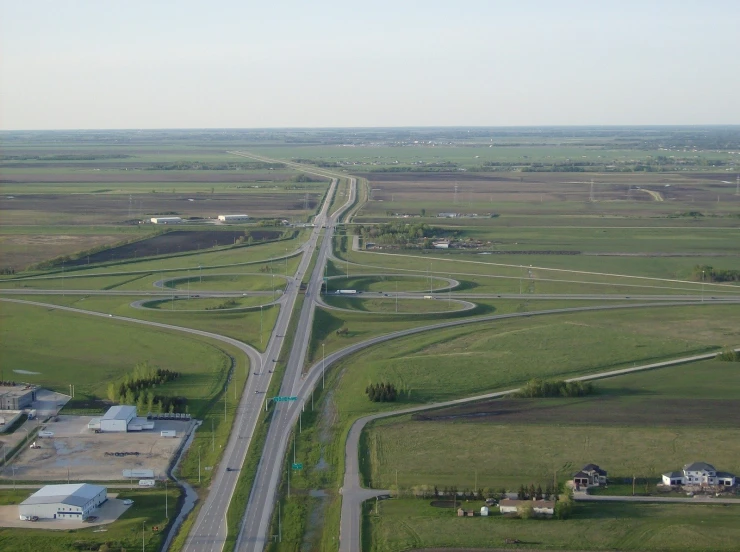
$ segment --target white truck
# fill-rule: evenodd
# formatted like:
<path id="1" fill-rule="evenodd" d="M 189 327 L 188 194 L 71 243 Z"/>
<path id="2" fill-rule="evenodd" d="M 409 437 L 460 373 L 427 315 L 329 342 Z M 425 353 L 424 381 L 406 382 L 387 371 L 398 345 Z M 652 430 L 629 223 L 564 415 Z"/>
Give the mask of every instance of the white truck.
<path id="1" fill-rule="evenodd" d="M 177 436 L 177 432 L 174 430 L 163 430 L 160 432 L 160 436 L 166 438 L 173 438 Z"/>
<path id="2" fill-rule="evenodd" d="M 151 487 L 155 486 L 155 482 L 156 483 L 154 479 L 143 479 L 139 480 L 138 485 L 141 487 Z"/>
<path id="3" fill-rule="evenodd" d="M 357 294 L 357 290 L 349 290 L 341 289 L 336 291 L 337 294 L 346 295 L 352 295 Z"/>

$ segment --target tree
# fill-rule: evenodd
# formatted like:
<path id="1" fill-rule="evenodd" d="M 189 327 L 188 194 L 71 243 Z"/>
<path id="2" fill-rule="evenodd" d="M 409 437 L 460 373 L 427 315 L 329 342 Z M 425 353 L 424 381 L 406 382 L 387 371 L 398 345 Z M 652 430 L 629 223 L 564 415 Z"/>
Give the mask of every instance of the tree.
<path id="1" fill-rule="evenodd" d="M 517 498 L 520 500 L 525 500 L 527 497 L 527 491 L 524 485 L 522 484 L 519 489 L 517 494 Z"/>
<path id="2" fill-rule="evenodd" d="M 426 215 L 426 209 L 422 208 L 420 211 L 422 217 L 425 217 Z"/>
<path id="3" fill-rule="evenodd" d="M 543 498 L 543 492 L 541 486 L 542 485 L 538 485 L 536 489 L 535 496 L 536 499 L 538 500 L 542 500 Z"/>
<path id="4" fill-rule="evenodd" d="M 517 514 L 521 519 L 526 520 L 532 518 L 534 514 L 534 510 L 533 506 L 531 502 L 525 502 L 527 503 L 520 504 L 517 508 Z"/>

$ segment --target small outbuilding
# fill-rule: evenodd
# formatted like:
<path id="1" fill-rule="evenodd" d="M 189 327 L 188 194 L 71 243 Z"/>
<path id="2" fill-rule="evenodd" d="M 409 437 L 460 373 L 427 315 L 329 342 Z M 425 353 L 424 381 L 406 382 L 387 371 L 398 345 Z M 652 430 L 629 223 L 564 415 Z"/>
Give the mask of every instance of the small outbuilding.
<path id="1" fill-rule="evenodd" d="M 230 215 L 218 215 L 218 220 L 222 222 L 227 223 L 245 222 L 249 221 L 249 216 L 245 214 L 232 214 Z"/>
<path id="2" fill-rule="evenodd" d="M 103 432 L 127 432 L 129 423 L 137 417 L 136 406 L 118 405 L 110 408 L 100 420 L 99 430 Z"/>
<path id="3" fill-rule="evenodd" d="M 531 500 L 509 499 L 504 499 L 499 502 L 499 508 L 501 513 L 519 513 L 519 507 L 529 504 L 531 504 L 533 509 L 533 513 L 539 515 L 545 515 L 550 516 L 554 514 L 555 502 L 546 500 Z"/>
<path id="4" fill-rule="evenodd" d="M 19 516 L 21 520 L 44 519 L 56 519 L 81 521 L 87 518 L 93 510 L 103 504 L 107 499 L 107 489 L 101 486 L 83 483 L 85 484 L 76 484 L 48 485 L 40 489 L 19 505 Z"/>
<path id="5" fill-rule="evenodd" d="M 161 217 L 153 217 L 150 219 L 151 223 L 156 224 L 177 224 L 182 223 L 182 218 L 175 216 L 163 216 Z"/>

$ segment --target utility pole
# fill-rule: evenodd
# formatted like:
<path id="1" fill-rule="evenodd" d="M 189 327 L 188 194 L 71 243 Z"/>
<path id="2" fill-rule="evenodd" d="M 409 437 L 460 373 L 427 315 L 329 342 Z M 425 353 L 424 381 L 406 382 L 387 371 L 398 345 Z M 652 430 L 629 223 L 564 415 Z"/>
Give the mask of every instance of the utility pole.
<path id="1" fill-rule="evenodd" d="M 262 346 L 263 342 L 263 308 L 261 304 L 260 306 L 260 343 Z"/>
<path id="2" fill-rule="evenodd" d="M 201 482 L 201 447 L 199 444 L 198 451 L 198 479 L 199 485 Z"/>
<path id="3" fill-rule="evenodd" d="M 168 489 L 167 491 L 168 486 L 167 484 L 168 482 L 166 477 L 165 480 L 165 517 L 168 521 L 169 518 L 168 513 Z"/>
<path id="4" fill-rule="evenodd" d="M 142 552 L 145 552 L 145 525 L 143 520 L 142 523 Z"/>
<path id="5" fill-rule="evenodd" d="M 702 280 L 701 297 L 701 301 L 704 302 L 704 292 L 705 274 L 705 270 L 702 270 Z"/>
<path id="6" fill-rule="evenodd" d="M 287 497 L 290 498 L 290 474 L 291 470 L 289 468 L 287 471 Z"/>
<path id="7" fill-rule="evenodd" d="M 215 452 L 215 438 L 214 427 L 213 418 L 211 418 L 211 424 L 212 444 L 212 452 Z"/>
<path id="8" fill-rule="evenodd" d="M 326 344 L 322 343 L 322 390 L 325 389 L 325 345 Z"/>

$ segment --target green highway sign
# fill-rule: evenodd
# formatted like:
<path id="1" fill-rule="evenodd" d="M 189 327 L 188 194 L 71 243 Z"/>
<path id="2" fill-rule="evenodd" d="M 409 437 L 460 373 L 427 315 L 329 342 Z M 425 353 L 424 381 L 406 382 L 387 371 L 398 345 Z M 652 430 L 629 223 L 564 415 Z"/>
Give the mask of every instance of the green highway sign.
<path id="1" fill-rule="evenodd" d="M 273 398 L 273 401 L 278 402 L 282 402 L 295 401 L 299 398 L 296 396 L 277 396 Z"/>
<path id="2" fill-rule="evenodd" d="M 293 463 L 292 466 L 293 470 L 300 470 L 303 468 L 303 464 L 301 463 Z"/>

